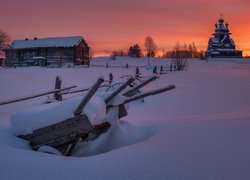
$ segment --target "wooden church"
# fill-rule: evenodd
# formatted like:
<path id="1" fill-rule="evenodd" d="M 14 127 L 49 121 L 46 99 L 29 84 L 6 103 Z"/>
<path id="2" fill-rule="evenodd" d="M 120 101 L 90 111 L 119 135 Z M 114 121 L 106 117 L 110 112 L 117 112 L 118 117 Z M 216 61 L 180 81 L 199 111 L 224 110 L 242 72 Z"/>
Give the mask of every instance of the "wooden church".
<path id="1" fill-rule="evenodd" d="M 215 25 L 215 31 L 213 35 L 215 37 L 211 37 L 209 40 L 207 49 L 206 53 L 206 57 L 217 58 L 241 58 L 242 56 L 242 51 L 240 50 L 236 50 L 235 48 L 235 44 L 232 38 L 230 38 L 231 33 L 230 32 L 228 26 L 230 25 L 227 23 L 224 24 L 224 20 L 221 16 L 217 23 Z"/>

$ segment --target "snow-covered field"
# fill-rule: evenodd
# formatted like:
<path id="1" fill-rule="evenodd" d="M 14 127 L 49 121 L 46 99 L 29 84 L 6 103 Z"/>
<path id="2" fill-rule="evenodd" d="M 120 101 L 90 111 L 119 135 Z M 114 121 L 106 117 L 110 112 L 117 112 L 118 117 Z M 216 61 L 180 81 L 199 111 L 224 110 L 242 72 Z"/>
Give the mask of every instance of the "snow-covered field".
<path id="1" fill-rule="evenodd" d="M 250 63 L 222 62 L 211 62 L 191 60 L 186 71 L 178 72 L 170 72 L 164 75 L 144 88 L 144 92 L 175 83 L 176 89 L 154 96 L 146 98 L 144 104 L 140 101 L 130 103 L 128 115 L 112 125 L 111 129 L 96 140 L 80 144 L 74 151 L 74 157 L 66 157 L 53 155 L 32 151 L 26 141 L 16 137 L 10 119 L 18 112 L 30 111 L 30 108 L 43 110 L 44 102 L 48 97 L 43 97 L 11 104 L 0 106 L 0 180 L 9 180 L 80 179 L 107 179 L 111 180 L 124 179 L 194 179 L 201 180 L 205 179 L 246 180 L 250 178 Z M 129 68 L 112 68 L 98 67 L 98 65 L 107 65 L 105 60 L 97 59 L 92 62 L 97 66 L 88 68 L 40 68 L 36 67 L 30 68 L 0 69 L 0 100 L 11 99 L 49 90 L 54 88 L 54 80 L 57 75 L 62 76 L 63 86 L 76 85 L 80 88 L 90 87 L 96 80 L 98 76 L 102 75 L 107 79 L 111 71 L 115 79 L 128 74 L 135 74 L 135 66 L 141 66 L 140 70 L 143 76 L 148 76 L 152 74 L 152 68 L 146 69 L 147 59 L 122 59 L 109 62 L 114 65 L 134 65 Z M 150 64 L 166 66 L 170 61 L 162 59 L 153 59 Z M 81 94 L 64 96 L 64 102 L 70 101 Z M 40 113 L 35 121 L 44 119 Z M 34 118 L 37 113 L 33 113 Z"/>

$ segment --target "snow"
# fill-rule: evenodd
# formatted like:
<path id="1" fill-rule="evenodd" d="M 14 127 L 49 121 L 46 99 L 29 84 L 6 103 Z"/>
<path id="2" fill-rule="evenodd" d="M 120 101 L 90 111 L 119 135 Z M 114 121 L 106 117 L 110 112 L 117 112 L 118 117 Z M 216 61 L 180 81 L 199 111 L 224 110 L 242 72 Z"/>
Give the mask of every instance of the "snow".
<path id="1" fill-rule="evenodd" d="M 74 111 L 80 102 L 82 98 L 81 97 L 77 97 L 63 102 L 56 102 L 49 104 L 44 104 L 26 109 L 22 111 L 14 113 L 11 117 L 10 121 L 15 135 L 23 135 L 31 133 L 35 130 L 44 127 L 57 123 L 70 118 L 74 117 Z M 94 125 L 99 124 L 104 121 L 106 112 L 106 106 L 104 101 L 101 97 L 95 96 L 91 98 L 91 99 L 84 109 L 83 113 L 86 114 L 90 121 Z"/>
<path id="2" fill-rule="evenodd" d="M 238 63 L 249 64 L 250 62 L 250 58 L 207 58 L 208 61 L 219 62 L 231 62 Z"/>
<path id="3" fill-rule="evenodd" d="M 212 51 L 211 54 L 220 54 L 220 52 L 216 51 Z"/>
<path id="4" fill-rule="evenodd" d="M 212 37 L 210 38 L 213 43 L 219 43 L 219 39 L 214 37 Z"/>
<path id="5" fill-rule="evenodd" d="M 30 48 L 37 48 L 54 47 L 72 47 L 79 44 L 83 38 L 80 36 L 74 36 L 70 37 L 59 37 L 41 38 L 36 39 L 20 40 L 14 40 L 11 45 L 11 48 L 15 49 Z"/>
<path id="6" fill-rule="evenodd" d="M 223 48 L 225 49 L 221 48 L 219 48 L 215 50 L 222 51 L 239 51 L 234 49 L 229 49 Z"/>
<path id="7" fill-rule="evenodd" d="M 33 59 L 36 60 L 47 59 L 45 57 L 41 56 L 34 56 Z"/>
<path id="8" fill-rule="evenodd" d="M 165 74 L 145 87 L 143 91 L 147 91 L 171 84 L 176 84 L 176 89 L 157 95 L 145 98 L 145 102 L 137 101 L 129 104 L 128 115 L 117 121 L 117 114 L 115 109 L 111 109 L 105 118 L 112 120 L 112 125 L 108 132 L 102 135 L 97 140 L 79 143 L 73 153 L 74 157 L 67 157 L 32 151 L 27 142 L 15 136 L 13 127 L 10 121 L 15 115 L 17 119 L 23 116 L 38 115 L 33 121 L 40 120 L 46 121 L 45 115 L 51 113 L 40 113 L 54 110 L 60 114 L 57 116 L 69 115 L 69 110 L 84 94 L 65 95 L 61 103 L 43 104 L 46 97 L 41 97 L 31 100 L 0 106 L 0 179 L 16 180 L 51 179 L 139 179 L 226 179 L 250 179 L 250 143 L 249 139 L 250 133 L 250 65 L 247 61 L 225 62 L 220 62 L 221 58 L 213 61 L 206 61 L 190 60 L 188 69 L 184 71 Z M 144 77 L 152 75 L 152 70 L 145 67 L 148 58 L 140 59 L 119 58 L 114 61 L 109 61 L 110 65 L 134 65 L 129 68 L 105 68 L 106 61 L 99 59 L 91 62 L 96 65 L 101 65 L 105 67 L 75 68 L 58 68 L 54 69 L 42 68 L 21 68 L 11 69 L 5 68 L 0 71 L 0 99 L 10 99 L 53 89 L 55 76 L 60 75 L 64 86 L 76 85 L 80 88 L 90 87 L 96 80 L 98 76 L 102 75 L 107 79 L 111 71 L 115 80 L 122 76 L 135 73 L 135 67 L 140 65 L 140 71 Z M 102 95 L 99 91 L 92 102 L 93 106 L 88 108 L 92 111 L 94 107 L 101 105 L 95 112 L 102 112 Z M 171 60 L 152 58 L 151 65 L 161 65 L 168 66 Z M 67 110 L 58 110 L 65 106 Z M 103 119 L 102 115 L 98 114 L 98 118 Z M 18 112 L 23 114 L 17 116 Z M 24 118 L 25 122 L 30 120 Z"/>
<path id="9" fill-rule="evenodd" d="M 0 59 L 6 59 L 6 57 L 2 55 L 0 55 Z"/>

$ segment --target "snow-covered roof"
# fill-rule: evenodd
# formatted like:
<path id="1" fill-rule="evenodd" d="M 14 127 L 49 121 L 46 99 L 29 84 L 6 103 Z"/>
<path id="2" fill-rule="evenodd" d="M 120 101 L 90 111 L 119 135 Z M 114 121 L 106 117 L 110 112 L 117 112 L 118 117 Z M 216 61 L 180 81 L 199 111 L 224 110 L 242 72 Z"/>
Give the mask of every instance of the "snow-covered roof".
<path id="1" fill-rule="evenodd" d="M 219 39 L 217 38 L 212 37 L 211 39 L 212 43 L 219 43 Z"/>
<path id="2" fill-rule="evenodd" d="M 217 48 L 219 49 L 215 49 L 207 50 L 207 52 L 212 52 L 210 53 L 215 52 L 230 52 L 228 51 L 232 52 L 236 51 L 240 51 L 241 50 L 229 49 L 223 48 L 225 49 L 221 48 Z"/>
<path id="3" fill-rule="evenodd" d="M 227 29 L 224 25 L 223 23 L 221 26 L 218 26 L 220 30 L 221 29 L 227 30 Z"/>
<path id="4" fill-rule="evenodd" d="M 72 47 L 79 44 L 83 38 L 80 36 L 73 36 L 71 37 L 59 37 L 41 38 L 28 39 L 22 40 L 14 40 L 11 45 L 10 48 L 16 49 L 35 48 L 55 47 Z"/>
<path id="5" fill-rule="evenodd" d="M 217 51 L 213 51 L 213 52 L 210 53 L 212 54 L 219 54 L 221 53 Z"/>
<path id="6" fill-rule="evenodd" d="M 235 51 L 239 51 L 241 50 L 229 49 L 215 49 L 221 52 L 224 51 L 232 51 L 230 52 Z"/>
<path id="7" fill-rule="evenodd" d="M 233 39 L 230 38 L 231 45 L 232 43 L 234 46 L 234 42 Z"/>
<path id="8" fill-rule="evenodd" d="M 0 59 L 6 59 L 6 57 L 1 55 L 0 54 Z"/>
<path id="9" fill-rule="evenodd" d="M 221 43 L 225 41 L 228 37 L 225 33 L 223 40 L 222 38 Z"/>
<path id="10" fill-rule="evenodd" d="M 34 56 L 33 59 L 36 60 L 47 59 L 45 57 L 41 56 Z"/>

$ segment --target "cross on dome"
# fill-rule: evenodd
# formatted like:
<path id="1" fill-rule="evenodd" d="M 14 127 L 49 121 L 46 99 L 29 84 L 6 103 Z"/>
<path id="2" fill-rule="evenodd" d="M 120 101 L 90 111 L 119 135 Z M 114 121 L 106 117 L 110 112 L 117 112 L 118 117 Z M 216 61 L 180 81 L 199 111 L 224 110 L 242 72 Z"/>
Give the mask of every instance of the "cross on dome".
<path id="1" fill-rule="evenodd" d="M 220 16 L 219 23 L 221 26 L 224 22 L 224 19 L 222 17 L 223 14 L 221 12 Z"/>

